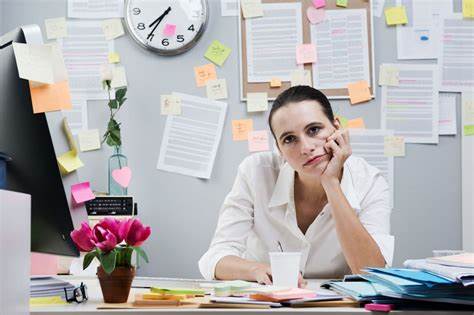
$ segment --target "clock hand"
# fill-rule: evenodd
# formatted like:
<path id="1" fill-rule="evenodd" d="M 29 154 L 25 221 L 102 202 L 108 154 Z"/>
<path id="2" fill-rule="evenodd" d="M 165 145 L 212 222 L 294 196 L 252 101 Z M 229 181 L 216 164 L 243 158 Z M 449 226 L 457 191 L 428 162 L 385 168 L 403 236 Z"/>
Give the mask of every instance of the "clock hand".
<path id="1" fill-rule="evenodd" d="M 171 7 L 168 7 L 168 9 L 164 11 L 162 15 L 161 15 L 154 21 L 148 26 L 151 27 L 154 25 L 155 25 L 151 32 L 148 34 L 147 39 L 148 39 L 153 36 L 153 34 L 156 29 L 166 15 L 171 11 Z"/>

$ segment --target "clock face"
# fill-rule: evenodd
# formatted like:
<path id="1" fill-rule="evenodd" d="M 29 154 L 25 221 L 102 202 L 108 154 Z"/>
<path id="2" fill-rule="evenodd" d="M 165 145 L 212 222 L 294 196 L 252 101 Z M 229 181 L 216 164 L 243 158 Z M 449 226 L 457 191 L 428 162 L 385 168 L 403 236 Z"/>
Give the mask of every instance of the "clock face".
<path id="1" fill-rule="evenodd" d="M 175 55 L 186 51 L 193 47 L 204 31 L 207 23 L 208 13 L 207 0 L 127 0 L 126 7 L 126 24 L 133 39 L 142 46 L 163 55 Z"/>

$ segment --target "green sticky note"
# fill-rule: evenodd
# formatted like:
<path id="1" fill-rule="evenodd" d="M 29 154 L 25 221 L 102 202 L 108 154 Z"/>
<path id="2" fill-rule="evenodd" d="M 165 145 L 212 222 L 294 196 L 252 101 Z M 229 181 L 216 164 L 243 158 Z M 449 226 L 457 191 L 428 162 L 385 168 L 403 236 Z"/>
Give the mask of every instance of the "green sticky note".
<path id="1" fill-rule="evenodd" d="M 465 125 L 464 128 L 464 135 L 467 136 L 473 136 L 474 134 L 474 125 Z"/>
<path id="2" fill-rule="evenodd" d="M 219 41 L 218 40 L 214 40 L 208 48 L 204 56 L 209 60 L 214 63 L 220 66 L 222 66 L 225 61 L 231 53 L 231 49 L 223 44 Z"/>
<path id="3" fill-rule="evenodd" d="M 336 2 L 336 6 L 343 7 L 347 7 L 348 3 L 348 0 L 337 0 Z"/>

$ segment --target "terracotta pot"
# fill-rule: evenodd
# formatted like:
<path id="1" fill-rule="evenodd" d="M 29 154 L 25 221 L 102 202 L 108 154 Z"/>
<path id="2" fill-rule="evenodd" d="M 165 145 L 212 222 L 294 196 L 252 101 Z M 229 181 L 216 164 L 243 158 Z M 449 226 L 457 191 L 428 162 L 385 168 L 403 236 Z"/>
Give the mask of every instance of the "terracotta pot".
<path id="1" fill-rule="evenodd" d="M 105 272 L 103 268 L 100 265 L 97 270 L 97 274 L 100 284 L 104 300 L 104 302 L 109 303 L 123 303 L 127 302 L 132 282 L 135 275 L 135 267 L 116 267 L 110 275 Z"/>

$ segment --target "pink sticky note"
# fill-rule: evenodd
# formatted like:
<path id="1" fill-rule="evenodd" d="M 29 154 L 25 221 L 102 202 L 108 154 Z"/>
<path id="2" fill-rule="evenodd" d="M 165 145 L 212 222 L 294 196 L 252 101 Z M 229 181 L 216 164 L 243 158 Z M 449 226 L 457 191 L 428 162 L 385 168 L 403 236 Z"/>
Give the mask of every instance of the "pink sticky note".
<path id="1" fill-rule="evenodd" d="M 317 24 L 325 20 L 325 10 L 323 9 L 317 9 L 311 6 L 310 5 L 307 9 L 307 17 L 311 24 Z"/>
<path id="2" fill-rule="evenodd" d="M 80 204 L 85 202 L 89 200 L 95 199 L 95 196 L 92 191 L 90 187 L 90 183 L 88 182 L 85 182 L 77 184 L 71 186 L 71 193 L 73 197 L 73 199 L 76 204 Z"/>
<path id="3" fill-rule="evenodd" d="M 112 171 L 112 176 L 115 181 L 121 186 L 124 188 L 127 188 L 130 182 L 132 176 L 132 172 L 130 168 L 128 167 L 124 167 L 120 169 L 116 169 Z"/>
<path id="4" fill-rule="evenodd" d="M 248 134 L 248 147 L 250 152 L 264 151 L 268 151 L 269 149 L 268 132 L 265 130 L 262 130 L 258 131 L 250 131 Z"/>
<path id="5" fill-rule="evenodd" d="M 297 64 L 312 63 L 316 62 L 316 46 L 313 44 L 301 44 L 296 47 L 296 58 Z"/>
<path id="6" fill-rule="evenodd" d="M 164 29 L 163 31 L 163 35 L 167 37 L 170 37 L 174 35 L 176 31 L 176 25 L 172 24 L 166 24 Z"/>
<path id="7" fill-rule="evenodd" d="M 316 8 L 320 8 L 325 7 L 326 3 L 326 1 L 324 0 L 313 0 L 312 2 L 314 7 Z"/>
<path id="8" fill-rule="evenodd" d="M 30 275 L 56 275 L 58 271 L 58 256 L 47 254 L 31 253 L 31 266 Z"/>

